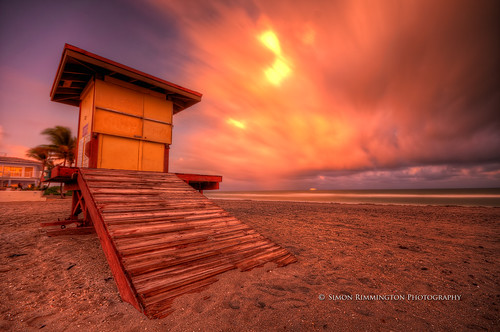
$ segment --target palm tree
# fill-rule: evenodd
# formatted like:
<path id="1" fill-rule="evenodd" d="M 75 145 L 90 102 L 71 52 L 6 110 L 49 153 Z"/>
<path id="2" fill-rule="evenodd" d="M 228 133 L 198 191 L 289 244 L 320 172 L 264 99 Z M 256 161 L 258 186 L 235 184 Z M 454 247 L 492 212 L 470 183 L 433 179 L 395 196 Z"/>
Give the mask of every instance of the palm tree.
<path id="1" fill-rule="evenodd" d="M 50 154 L 50 148 L 43 146 L 38 146 L 28 150 L 26 156 L 32 158 L 41 162 L 42 163 L 42 167 L 39 185 L 40 187 L 43 180 L 45 168 L 53 165 Z"/>
<path id="2" fill-rule="evenodd" d="M 48 139 L 51 144 L 44 146 L 51 150 L 54 154 L 57 159 L 63 159 L 63 166 L 65 166 L 68 161 L 70 167 L 73 164 L 75 157 L 76 137 L 72 136 L 71 129 L 67 127 L 57 126 L 53 128 L 48 128 L 42 131 L 42 134 L 47 136 Z"/>
<path id="3" fill-rule="evenodd" d="M 53 128 L 48 128 L 42 131 L 42 134 L 47 136 L 48 139 L 51 144 L 44 146 L 50 149 L 56 159 L 63 159 L 63 166 L 65 166 L 68 161 L 70 167 L 74 163 L 75 157 L 76 139 L 77 138 L 73 136 L 70 128 L 62 126 L 56 126 Z M 62 190 L 63 186 L 61 181 L 60 189 L 60 193 L 62 198 L 64 198 L 64 194 Z"/>

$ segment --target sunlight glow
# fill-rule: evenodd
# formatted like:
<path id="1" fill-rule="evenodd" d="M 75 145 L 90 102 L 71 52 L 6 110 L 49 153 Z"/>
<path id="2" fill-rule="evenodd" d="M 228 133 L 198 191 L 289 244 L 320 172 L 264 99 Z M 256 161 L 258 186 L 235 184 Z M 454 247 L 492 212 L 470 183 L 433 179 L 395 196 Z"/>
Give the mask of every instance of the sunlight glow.
<path id="1" fill-rule="evenodd" d="M 227 123 L 240 129 L 246 129 L 246 125 L 243 122 L 230 118 L 227 121 Z"/>
<path id="2" fill-rule="evenodd" d="M 281 50 L 280 43 L 276 35 L 273 31 L 269 30 L 259 35 L 259 40 L 268 48 L 274 53 L 279 56 L 280 54 L 281 56 Z"/>
<path id="3" fill-rule="evenodd" d="M 259 35 L 259 40 L 277 56 L 273 64 L 273 65 L 264 70 L 265 75 L 269 82 L 275 85 L 280 85 L 283 79 L 290 75 L 291 69 L 281 52 L 280 42 L 278 38 L 274 32 L 269 30 Z"/>
<path id="4" fill-rule="evenodd" d="M 291 71 L 290 67 L 282 60 L 277 58 L 272 67 L 270 67 L 265 70 L 265 74 L 267 78 L 271 83 L 275 85 L 279 85 L 283 79 L 289 75 Z"/>
<path id="5" fill-rule="evenodd" d="M 302 36 L 302 42 L 307 45 L 312 45 L 315 43 L 316 33 L 316 32 L 311 26 L 307 26 Z"/>

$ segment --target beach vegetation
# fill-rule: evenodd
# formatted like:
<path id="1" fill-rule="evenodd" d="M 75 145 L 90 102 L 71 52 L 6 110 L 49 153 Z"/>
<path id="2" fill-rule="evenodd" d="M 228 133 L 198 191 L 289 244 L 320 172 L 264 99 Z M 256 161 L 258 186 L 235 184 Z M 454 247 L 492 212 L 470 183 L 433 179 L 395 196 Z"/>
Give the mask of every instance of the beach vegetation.
<path id="1" fill-rule="evenodd" d="M 50 187 L 47 187 L 44 191 L 44 195 L 56 195 L 60 194 L 60 191 L 58 187 L 54 186 Z"/>
<path id="2" fill-rule="evenodd" d="M 40 178 L 40 186 L 42 184 L 45 169 L 47 168 L 49 169 L 53 167 L 53 161 L 51 158 L 50 148 L 42 146 L 38 146 L 28 150 L 26 154 L 26 156 L 41 162 L 42 166 Z"/>
<path id="3" fill-rule="evenodd" d="M 42 134 L 46 136 L 50 144 L 42 144 L 28 150 L 26 155 L 29 157 L 39 161 L 42 163 L 42 170 L 40 178 L 40 187 L 46 170 L 49 170 L 57 165 L 68 166 L 72 166 L 75 160 L 76 138 L 72 133 L 70 128 L 62 126 L 56 126 L 51 128 L 47 128 L 42 131 Z M 45 194 L 54 194 L 52 187 L 45 190 Z M 65 197 L 62 191 L 62 182 L 59 191 L 61 197 Z M 47 193 L 50 188 L 51 191 Z"/>
<path id="4" fill-rule="evenodd" d="M 47 128 L 41 132 L 46 136 L 50 143 L 49 145 L 41 145 L 47 148 L 52 152 L 53 159 L 62 160 L 62 166 L 71 166 L 74 162 L 75 158 L 76 138 L 77 137 L 73 136 L 70 128 L 62 126 L 56 126 L 52 128 Z"/>

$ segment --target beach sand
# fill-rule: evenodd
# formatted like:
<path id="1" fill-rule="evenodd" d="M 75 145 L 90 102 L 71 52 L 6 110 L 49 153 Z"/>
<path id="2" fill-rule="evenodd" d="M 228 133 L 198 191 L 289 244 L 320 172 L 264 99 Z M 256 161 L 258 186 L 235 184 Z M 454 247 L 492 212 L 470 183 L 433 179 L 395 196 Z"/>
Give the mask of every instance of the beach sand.
<path id="1" fill-rule="evenodd" d="M 96 235 L 46 237 L 38 224 L 68 217 L 71 199 L 51 199 L 46 202 L 0 203 L 0 330 L 15 331 L 168 331 L 237 331 L 392 330 L 497 330 L 500 325 L 500 208 L 323 204 L 315 203 L 236 201 L 215 201 L 222 207 L 270 239 L 294 253 L 299 261 L 281 269 L 271 264 L 246 272 L 234 270 L 220 276 L 219 281 L 200 293 L 189 294 L 176 299 L 173 306 L 175 312 L 163 320 L 149 320 L 129 304 L 122 302 Z M 438 295 L 455 295 L 454 299 L 439 299 Z M 426 300 L 419 296 L 430 295 Z M 318 299 L 323 293 L 325 300 Z M 369 295 L 380 295 L 370 299 Z"/>

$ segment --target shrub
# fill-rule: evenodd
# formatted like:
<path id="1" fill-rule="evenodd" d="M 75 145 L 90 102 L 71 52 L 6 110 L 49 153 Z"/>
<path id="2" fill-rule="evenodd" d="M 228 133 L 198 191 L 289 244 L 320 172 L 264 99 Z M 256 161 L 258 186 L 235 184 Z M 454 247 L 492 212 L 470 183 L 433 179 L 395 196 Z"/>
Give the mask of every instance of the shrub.
<path id="1" fill-rule="evenodd" d="M 54 187 L 49 187 L 44 190 L 44 195 L 56 194 L 60 194 L 59 187 L 53 186 Z"/>

